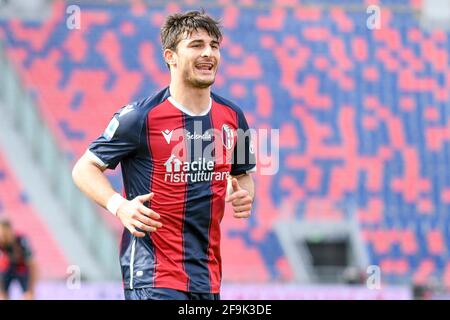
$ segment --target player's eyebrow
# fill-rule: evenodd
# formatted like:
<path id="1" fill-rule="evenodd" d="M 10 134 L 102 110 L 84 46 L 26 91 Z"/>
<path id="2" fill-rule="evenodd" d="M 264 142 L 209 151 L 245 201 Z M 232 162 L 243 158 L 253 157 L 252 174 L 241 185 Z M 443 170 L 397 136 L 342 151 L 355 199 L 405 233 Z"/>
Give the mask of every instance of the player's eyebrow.
<path id="1" fill-rule="evenodd" d="M 191 41 L 187 44 L 189 45 L 199 43 L 203 44 L 204 43 L 206 42 L 202 39 L 196 39 Z M 216 45 L 220 45 L 219 41 L 216 40 L 212 40 L 211 43 Z"/>

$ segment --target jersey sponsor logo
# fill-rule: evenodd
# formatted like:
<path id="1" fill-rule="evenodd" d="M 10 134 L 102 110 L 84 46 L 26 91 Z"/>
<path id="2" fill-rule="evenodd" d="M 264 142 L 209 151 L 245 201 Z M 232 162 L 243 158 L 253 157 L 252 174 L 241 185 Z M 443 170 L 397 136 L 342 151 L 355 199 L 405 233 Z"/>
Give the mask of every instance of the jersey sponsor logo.
<path id="1" fill-rule="evenodd" d="M 222 129 L 222 140 L 223 144 L 227 150 L 231 150 L 233 148 L 235 141 L 236 136 L 235 133 L 234 129 L 229 125 L 227 124 L 223 124 Z"/>
<path id="2" fill-rule="evenodd" d="M 175 155 L 171 155 L 171 157 L 165 162 L 166 172 L 170 173 L 175 172 L 180 172 L 182 163 Z"/>
<path id="3" fill-rule="evenodd" d="M 105 130 L 103 135 L 108 141 L 112 139 L 115 133 L 119 126 L 119 121 L 114 117 L 110 122 Z"/>
<path id="4" fill-rule="evenodd" d="M 207 131 L 202 134 L 197 134 L 199 133 L 194 132 L 194 134 L 187 132 L 186 135 L 187 140 L 196 140 L 200 139 L 206 141 L 210 141 L 212 140 L 212 136 L 210 132 Z"/>
<path id="5" fill-rule="evenodd" d="M 170 144 L 171 138 L 172 138 L 173 130 L 169 131 L 168 129 L 165 130 L 160 132 L 163 134 L 163 135 L 167 143 Z"/>
<path id="6" fill-rule="evenodd" d="M 229 175 L 229 172 L 214 172 L 214 168 L 215 164 L 213 160 L 207 160 L 204 158 L 199 158 L 196 160 L 190 162 L 186 161 L 182 161 L 172 154 L 169 158 L 164 164 L 166 170 L 165 179 L 166 182 L 203 182 L 215 180 L 219 181 L 227 179 Z"/>

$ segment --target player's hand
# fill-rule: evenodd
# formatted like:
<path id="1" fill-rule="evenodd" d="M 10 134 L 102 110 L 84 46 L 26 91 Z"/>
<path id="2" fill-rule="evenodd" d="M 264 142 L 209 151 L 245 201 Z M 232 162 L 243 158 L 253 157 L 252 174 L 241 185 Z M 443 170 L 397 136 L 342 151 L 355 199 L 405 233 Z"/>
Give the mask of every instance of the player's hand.
<path id="1" fill-rule="evenodd" d="M 231 203 L 234 211 L 234 218 L 246 218 L 250 217 L 253 200 L 248 191 L 240 187 L 236 178 L 233 178 L 231 182 L 232 188 L 232 193 L 227 195 L 225 200 L 227 203 Z"/>
<path id="2" fill-rule="evenodd" d="M 117 211 L 117 216 L 121 221 L 124 226 L 129 230 L 131 234 L 137 237 L 144 237 L 146 232 L 153 232 L 162 227 L 162 223 L 155 220 L 160 219 L 160 215 L 154 211 L 148 208 L 144 204 L 145 202 L 150 201 L 154 196 L 154 192 L 147 194 L 139 196 L 130 201 L 128 200 L 123 202 L 119 207 Z"/>

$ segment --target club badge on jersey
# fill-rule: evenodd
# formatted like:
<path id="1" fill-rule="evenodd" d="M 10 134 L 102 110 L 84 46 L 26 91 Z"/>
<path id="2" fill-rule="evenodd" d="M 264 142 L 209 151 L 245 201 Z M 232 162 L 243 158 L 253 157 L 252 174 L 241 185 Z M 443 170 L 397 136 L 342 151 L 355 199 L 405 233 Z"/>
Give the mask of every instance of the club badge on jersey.
<path id="1" fill-rule="evenodd" d="M 235 140 L 236 136 L 234 131 L 232 127 L 227 124 L 224 124 L 222 127 L 222 140 L 224 145 L 227 150 L 231 150 L 233 147 L 235 143 Z"/>

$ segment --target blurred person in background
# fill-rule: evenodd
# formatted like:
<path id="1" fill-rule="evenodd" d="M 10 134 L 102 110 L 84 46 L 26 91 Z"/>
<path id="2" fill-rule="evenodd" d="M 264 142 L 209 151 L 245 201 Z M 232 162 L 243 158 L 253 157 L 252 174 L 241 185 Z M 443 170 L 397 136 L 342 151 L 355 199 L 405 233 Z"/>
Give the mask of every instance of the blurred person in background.
<path id="1" fill-rule="evenodd" d="M 0 300 L 5 300 L 9 299 L 9 291 L 11 283 L 15 280 L 18 282 L 23 292 L 23 299 L 29 300 L 34 299 L 34 287 L 36 279 L 36 267 L 32 255 L 31 249 L 25 237 L 14 232 L 13 228 L 9 220 L 0 217 Z"/>

